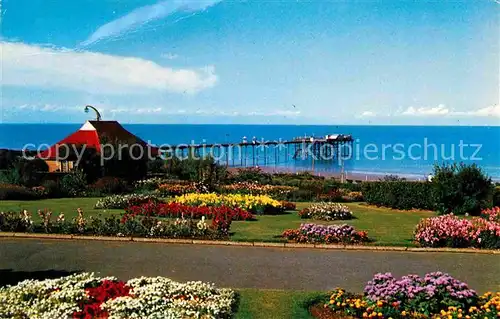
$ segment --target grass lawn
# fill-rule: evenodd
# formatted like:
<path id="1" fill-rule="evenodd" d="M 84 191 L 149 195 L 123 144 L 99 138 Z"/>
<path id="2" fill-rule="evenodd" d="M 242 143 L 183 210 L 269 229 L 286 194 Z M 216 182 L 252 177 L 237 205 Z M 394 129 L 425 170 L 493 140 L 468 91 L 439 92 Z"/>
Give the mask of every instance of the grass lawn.
<path id="1" fill-rule="evenodd" d="M 315 223 L 328 224 L 351 224 L 359 230 L 363 230 L 368 232 L 369 237 L 376 240 L 375 245 L 386 245 L 401 246 L 412 245 L 413 232 L 417 224 L 421 218 L 434 216 L 433 212 L 415 212 L 391 210 L 391 209 L 367 206 L 361 203 L 349 203 L 348 205 L 353 212 L 355 219 L 344 221 L 325 222 L 323 221 L 314 221 Z M 309 220 L 299 218 L 296 212 L 290 214 L 271 216 L 258 216 L 258 221 L 252 222 L 234 222 L 231 226 L 231 230 L 234 234 L 231 239 L 239 241 L 282 241 L 283 239 L 279 237 L 283 230 L 289 228 L 297 228 L 301 223 L 312 222 Z M 297 210 L 307 207 L 311 203 L 297 203 Z"/>
<path id="2" fill-rule="evenodd" d="M 270 290 L 244 289 L 239 291 L 240 297 L 238 310 L 234 318 L 237 319 L 287 319 L 291 318 L 296 319 L 306 319 L 313 318 L 309 313 L 305 306 L 305 302 L 322 295 L 320 293 L 296 291 Z"/>
<path id="3" fill-rule="evenodd" d="M 435 213 L 416 211 L 401 211 L 367 206 L 361 203 L 349 203 L 348 205 L 353 212 L 355 219 L 346 221 L 325 222 L 321 221 L 313 221 L 317 223 L 326 223 L 335 224 L 344 223 L 351 224 L 359 230 L 367 231 L 370 238 L 374 239 L 376 245 L 408 246 L 412 244 L 413 231 L 421 218 L 433 216 Z M 279 235 L 287 228 L 296 228 L 302 223 L 312 221 L 299 218 L 296 212 L 291 212 L 287 214 L 270 216 L 258 216 L 258 221 L 235 221 L 231 226 L 232 235 L 231 239 L 235 241 L 284 241 Z M 85 216 L 111 214 L 120 214 L 124 210 L 98 210 L 93 207 L 99 198 L 66 198 L 64 199 L 50 199 L 35 201 L 0 201 L 0 211 L 20 211 L 25 209 L 33 213 L 33 218 L 37 219 L 36 213 L 37 209 L 51 209 L 55 215 L 63 211 L 67 219 L 75 217 L 78 206 L 84 210 Z M 310 203 L 297 203 L 297 210 L 307 207 Z"/>
<path id="4" fill-rule="evenodd" d="M 94 206 L 99 198 L 63 198 L 61 199 L 49 199 L 29 201 L 0 201 L 0 211 L 21 211 L 25 209 L 33 214 L 33 219 L 38 220 L 38 216 L 36 213 L 39 209 L 43 210 L 44 209 L 52 210 L 53 216 L 57 217 L 60 212 L 64 213 L 66 220 L 77 216 L 77 208 L 82 208 L 86 216 L 92 216 L 108 214 L 119 214 L 123 213 L 123 210 L 118 210 L 108 209 L 106 210 L 94 209 Z"/>

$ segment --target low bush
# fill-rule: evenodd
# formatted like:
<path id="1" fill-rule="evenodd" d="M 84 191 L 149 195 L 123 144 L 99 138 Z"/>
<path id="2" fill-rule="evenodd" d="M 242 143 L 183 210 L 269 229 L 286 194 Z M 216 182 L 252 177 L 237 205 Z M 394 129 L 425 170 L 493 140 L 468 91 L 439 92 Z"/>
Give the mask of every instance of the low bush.
<path id="1" fill-rule="evenodd" d="M 227 319 L 232 317 L 236 298 L 235 292 L 229 289 L 220 289 L 211 284 L 200 282 L 179 283 L 164 277 L 147 277 L 133 278 L 126 282 L 120 281 L 113 277 L 100 278 L 91 273 L 81 273 L 65 277 L 40 281 L 34 280 L 28 280 L 21 282 L 14 286 L 0 288 L 0 300 L 9 300 L 0 304 L 0 318 L 7 318 L 113 318 L 117 319 L 134 318 L 190 318 Z"/>
<path id="2" fill-rule="evenodd" d="M 353 218 L 352 212 L 350 211 L 349 207 L 338 203 L 321 202 L 319 203 L 315 203 L 306 208 L 305 208 L 298 213 L 301 218 L 308 218 L 316 220 L 323 220 L 327 221 L 338 220 L 348 220 Z"/>
<path id="3" fill-rule="evenodd" d="M 218 188 L 219 192 L 223 194 L 237 194 L 260 195 L 266 195 L 278 200 L 283 200 L 287 199 L 289 194 L 299 189 L 296 187 L 287 186 L 273 185 L 265 184 L 265 185 L 252 182 L 240 182 L 227 185 L 223 185 Z"/>
<path id="4" fill-rule="evenodd" d="M 471 220 L 458 217 L 452 214 L 422 219 L 417 226 L 415 233 L 415 241 L 425 247 L 470 247 L 496 249 L 500 248 L 500 223 L 476 217 Z"/>
<path id="5" fill-rule="evenodd" d="M 40 198 L 39 192 L 34 191 L 26 187 L 17 185 L 9 184 L 0 184 L 0 200 L 32 200 Z"/>
<path id="6" fill-rule="evenodd" d="M 439 272 L 433 272 L 421 277 L 417 275 L 408 275 L 396 280 L 391 273 L 375 274 L 372 280 L 368 282 L 364 289 L 364 295 L 356 295 L 338 288 L 331 293 L 330 300 L 324 306 L 338 315 L 348 316 L 356 318 L 380 318 L 384 319 L 391 318 L 397 319 L 406 318 L 431 318 L 435 319 L 462 318 L 496 318 L 500 311 L 500 293 L 495 294 L 489 293 L 479 297 L 475 291 L 469 288 L 467 284 L 458 280 L 447 274 Z"/>
<path id="7" fill-rule="evenodd" d="M 328 225 L 306 224 L 301 224 L 298 229 L 290 229 L 286 230 L 282 233 L 282 237 L 287 239 L 287 240 L 299 243 L 307 243 L 314 244 L 318 243 L 325 244 L 333 244 L 337 243 L 348 244 L 359 244 L 367 242 L 369 240 L 366 232 L 356 231 L 354 227 L 349 225 Z"/>
<path id="8" fill-rule="evenodd" d="M 51 198 L 56 198 L 61 197 L 64 195 L 62 191 L 58 182 L 51 180 L 47 180 L 43 182 L 41 186 L 43 187 L 46 193 L 46 197 Z"/>
<path id="9" fill-rule="evenodd" d="M 309 202 L 315 200 L 316 196 L 317 196 L 316 193 L 310 190 L 298 189 L 288 194 L 288 198 L 287 199 L 288 201 L 299 202 Z"/>
<path id="10" fill-rule="evenodd" d="M 137 205 L 151 201 L 160 202 L 159 198 L 154 195 L 140 194 L 130 194 L 126 195 L 114 195 L 105 197 L 98 200 L 94 207 L 94 208 L 99 209 L 122 209 L 126 208 L 130 206 Z"/>
<path id="11" fill-rule="evenodd" d="M 89 191 L 98 196 L 107 195 L 119 194 L 126 193 L 129 189 L 126 181 L 122 179 L 115 177 L 107 176 L 99 179 L 95 182 L 89 187 Z"/>
<path id="12" fill-rule="evenodd" d="M 68 196 L 75 197 L 81 195 L 87 188 L 87 182 L 86 175 L 81 170 L 77 170 L 66 175 L 61 179 L 60 184 L 61 191 Z"/>
<path id="13" fill-rule="evenodd" d="M 496 207 L 496 206 L 500 206 L 500 186 L 495 186 L 492 197 L 492 205 Z"/>
<path id="14" fill-rule="evenodd" d="M 363 183 L 363 189 L 362 194 L 366 202 L 373 205 L 382 206 L 398 209 L 408 210 L 413 209 L 418 209 L 433 210 L 435 206 L 435 202 L 433 194 L 433 184 L 426 182 L 396 181 L 380 181 L 378 182 L 369 182 Z"/>
<path id="15" fill-rule="evenodd" d="M 272 175 L 263 171 L 259 168 L 250 167 L 248 168 L 242 168 L 238 169 L 234 172 L 231 172 L 228 177 L 228 181 L 234 183 L 246 182 L 250 182 L 262 184 L 270 184 L 272 181 Z"/>

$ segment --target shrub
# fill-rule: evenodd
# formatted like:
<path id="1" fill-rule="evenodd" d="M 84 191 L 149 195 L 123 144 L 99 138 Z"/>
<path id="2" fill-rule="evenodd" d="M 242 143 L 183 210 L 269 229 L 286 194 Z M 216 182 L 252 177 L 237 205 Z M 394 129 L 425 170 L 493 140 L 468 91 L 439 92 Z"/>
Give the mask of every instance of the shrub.
<path id="1" fill-rule="evenodd" d="M 310 218 L 316 220 L 323 220 L 327 221 L 338 220 L 345 220 L 352 219 L 353 217 L 352 213 L 348 207 L 338 203 L 334 203 L 322 202 L 313 204 L 307 208 L 304 209 L 299 212 L 299 216 L 302 218 Z"/>
<path id="2" fill-rule="evenodd" d="M 289 193 L 287 197 L 288 197 L 287 200 L 297 202 L 307 202 L 312 201 L 315 199 L 316 195 L 313 191 L 309 190 L 299 189 Z"/>
<path id="3" fill-rule="evenodd" d="M 272 175 L 264 172 L 259 168 L 248 167 L 250 168 L 241 168 L 234 172 L 230 174 L 228 178 L 231 182 L 235 183 L 244 182 L 250 182 L 262 184 L 270 184 L 272 180 Z"/>
<path id="4" fill-rule="evenodd" d="M 46 195 L 49 198 L 54 198 L 59 197 L 63 195 L 59 184 L 55 181 L 51 180 L 47 180 L 42 183 L 42 187 L 45 189 Z"/>
<path id="5" fill-rule="evenodd" d="M 275 185 L 261 184 L 253 182 L 240 182 L 227 185 L 220 186 L 218 190 L 222 193 L 231 194 L 238 194 L 261 195 L 266 195 L 271 197 L 275 199 L 286 199 L 290 193 L 298 190 L 298 188 L 296 187 Z"/>
<path id="6" fill-rule="evenodd" d="M 127 195 L 114 195 L 105 197 L 98 200 L 94 207 L 94 208 L 99 209 L 122 209 L 126 208 L 130 206 L 137 205 L 151 201 L 155 201 L 158 202 L 159 200 L 156 196 L 152 195 L 132 194 Z"/>
<path id="7" fill-rule="evenodd" d="M 342 200 L 343 192 L 339 189 L 332 189 L 325 193 L 318 193 L 316 196 L 315 200 L 321 202 L 337 202 Z"/>
<path id="8" fill-rule="evenodd" d="M 99 179 L 89 187 L 90 191 L 97 195 L 108 195 L 125 193 L 128 189 L 126 181 L 122 179 L 115 177 L 107 176 Z"/>
<path id="9" fill-rule="evenodd" d="M 426 182 L 396 181 L 380 181 L 378 182 L 369 182 L 363 183 L 363 189 L 362 193 L 364 198 L 367 203 L 379 206 L 383 206 L 398 209 L 410 210 L 411 209 L 419 209 L 434 210 L 435 202 L 433 196 L 433 184 Z"/>
<path id="10" fill-rule="evenodd" d="M 495 249 L 500 248 L 500 223 L 493 221 L 489 221 L 482 218 L 474 218 L 471 220 L 460 218 L 452 214 L 422 219 L 417 226 L 415 233 L 415 241 L 425 247 L 467 247 L 488 248 Z"/>
<path id="11" fill-rule="evenodd" d="M 500 206 L 500 186 L 495 186 L 493 193 L 492 204 L 492 205 L 496 207 L 496 206 Z"/>
<path id="12" fill-rule="evenodd" d="M 66 175 L 61 179 L 60 186 L 62 191 L 67 195 L 72 197 L 77 196 L 81 194 L 85 191 L 87 187 L 87 183 L 85 174 L 80 170 L 76 170 Z"/>
<path id="13" fill-rule="evenodd" d="M 21 282 L 14 286 L 0 288 L 0 300 L 9 300 L 0 304 L 0 318 L 136 318 L 214 318 L 226 319 L 231 318 L 236 301 L 236 293 L 229 289 L 220 289 L 211 284 L 200 282 L 179 283 L 164 277 L 147 277 L 133 278 L 124 283 L 113 277 L 101 278 L 89 273 L 80 273 L 65 277 L 40 281 L 36 280 L 28 280 Z"/>
<path id="14" fill-rule="evenodd" d="M 0 200 L 32 200 L 40 198 L 38 194 L 32 190 L 26 187 L 17 185 L 7 184 L 0 184 Z"/>
<path id="15" fill-rule="evenodd" d="M 491 207 L 491 198 L 493 190 L 493 185 L 490 178 L 486 176 L 480 168 L 475 165 L 454 164 L 452 165 L 435 166 L 435 170 L 432 182 L 434 189 L 436 204 L 436 209 L 443 214 L 453 213 L 458 215 L 468 213 L 474 215 L 478 215 L 483 208 Z"/>
<path id="16" fill-rule="evenodd" d="M 357 244 L 367 242 L 368 240 L 367 233 L 356 231 L 354 227 L 349 225 L 328 225 L 306 224 L 301 224 L 298 229 L 291 229 L 285 230 L 282 234 L 283 237 L 290 241 L 301 243 L 309 243 L 314 244 L 318 243 L 331 244 L 337 243 L 352 244 Z"/>

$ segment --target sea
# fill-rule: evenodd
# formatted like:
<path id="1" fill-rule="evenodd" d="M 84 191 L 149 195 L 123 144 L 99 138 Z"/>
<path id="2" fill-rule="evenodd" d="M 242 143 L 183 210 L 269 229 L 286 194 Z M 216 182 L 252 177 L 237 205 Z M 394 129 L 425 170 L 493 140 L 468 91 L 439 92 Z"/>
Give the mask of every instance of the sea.
<path id="1" fill-rule="evenodd" d="M 330 135 L 342 134 L 352 136 L 354 142 L 349 146 L 344 146 L 343 156 L 338 155 L 326 158 L 315 158 L 308 156 L 305 147 L 298 157 L 291 156 L 296 150 L 279 144 L 272 149 L 257 149 L 256 153 L 249 151 L 232 152 L 230 157 L 215 153 L 220 161 L 232 166 L 259 166 L 278 170 L 297 171 L 307 170 L 322 175 L 335 174 L 341 171 L 347 174 L 372 176 L 397 175 L 414 179 L 425 179 L 433 170 L 434 165 L 448 163 L 478 164 L 493 180 L 500 181 L 500 126 L 366 126 L 344 125 L 215 125 L 177 124 L 122 124 L 126 129 L 153 145 L 205 144 L 252 142 L 260 143 L 270 141 L 284 142 L 299 137 L 312 137 L 317 139 Z M 0 149 L 42 149 L 54 144 L 80 128 L 82 124 L 0 124 Z"/>

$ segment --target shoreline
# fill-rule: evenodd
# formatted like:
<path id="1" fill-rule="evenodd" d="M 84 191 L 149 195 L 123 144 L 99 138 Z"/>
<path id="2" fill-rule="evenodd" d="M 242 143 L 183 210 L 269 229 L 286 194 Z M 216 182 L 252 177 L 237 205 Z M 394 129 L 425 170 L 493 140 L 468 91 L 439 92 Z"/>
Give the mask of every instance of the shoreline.
<path id="1" fill-rule="evenodd" d="M 426 181 L 427 177 L 423 175 L 413 174 L 391 173 L 379 172 L 353 172 L 345 171 L 346 181 L 364 182 L 362 181 L 378 181 L 387 175 L 397 176 L 412 181 Z M 331 178 L 340 179 L 341 175 L 339 172 L 319 171 L 313 171 L 309 169 L 297 167 L 292 168 L 286 167 L 256 166 L 260 168 L 263 172 L 272 174 L 275 173 L 304 173 L 306 172 L 316 176 L 322 176 L 327 178 Z M 234 167 L 230 167 L 230 170 L 235 170 L 239 168 Z"/>

